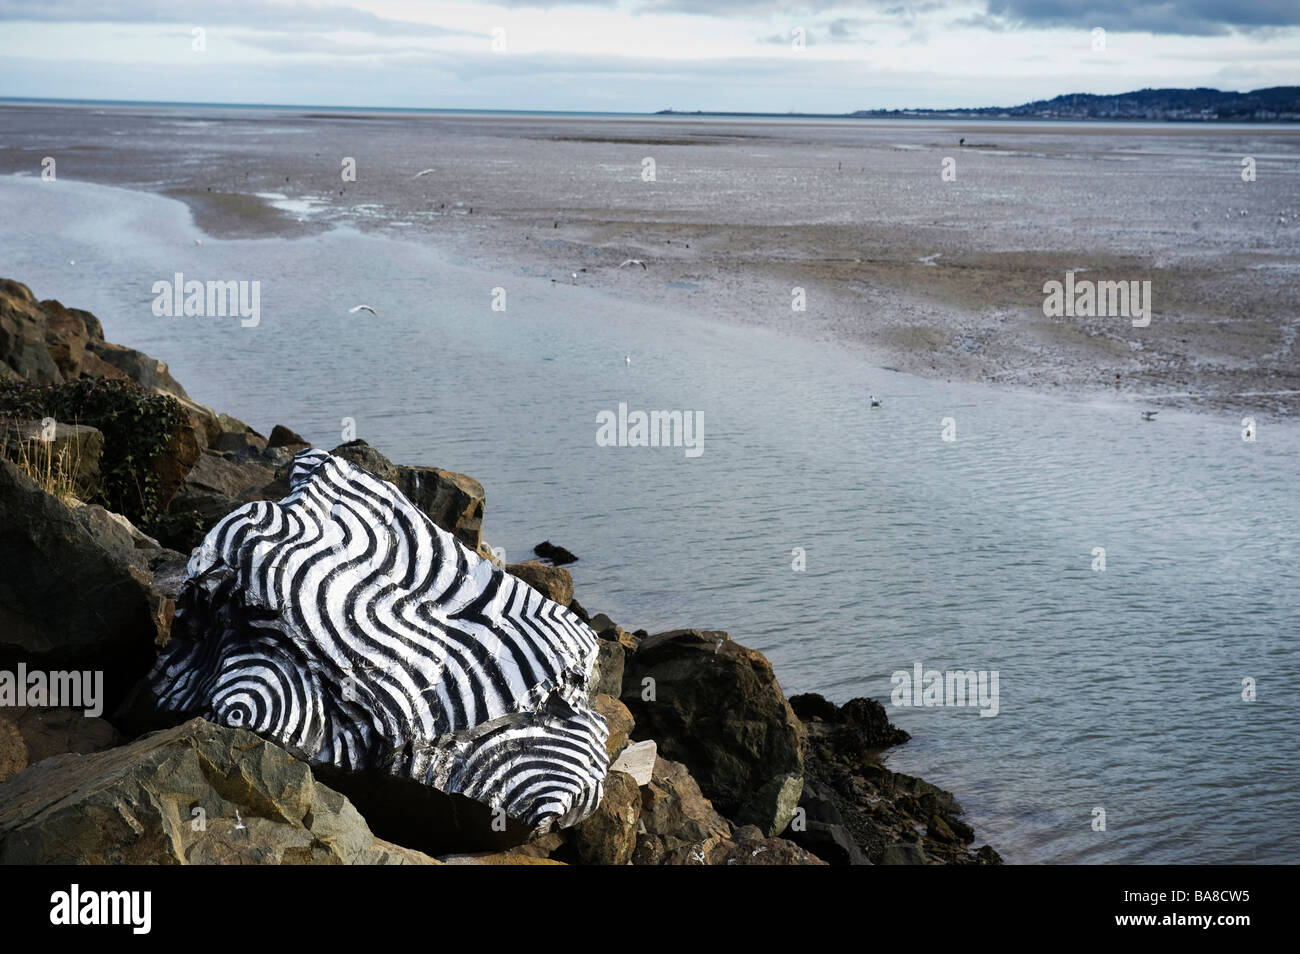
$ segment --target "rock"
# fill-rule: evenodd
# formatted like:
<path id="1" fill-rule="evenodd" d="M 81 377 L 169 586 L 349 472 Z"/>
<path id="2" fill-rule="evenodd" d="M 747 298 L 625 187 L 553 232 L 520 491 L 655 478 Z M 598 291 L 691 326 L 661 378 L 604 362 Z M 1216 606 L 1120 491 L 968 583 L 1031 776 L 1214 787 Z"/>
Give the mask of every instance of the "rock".
<path id="1" fill-rule="evenodd" d="M 7 279 L 0 281 L 0 362 L 8 366 L 18 377 L 35 384 L 57 384 L 63 382 L 64 377 L 46 347 L 46 318 L 43 310 L 27 286 Z"/>
<path id="2" fill-rule="evenodd" d="M 827 863 L 795 843 L 782 838 L 763 837 L 757 828 L 749 826 L 744 838 L 741 831 L 737 832 L 734 840 L 724 840 L 715 845 L 706 855 L 706 863 L 712 865 L 797 866 L 822 866 Z"/>
<path id="3" fill-rule="evenodd" d="M 606 751 L 612 763 L 626 747 L 629 736 L 634 726 L 634 720 L 629 710 L 616 697 L 602 693 L 593 696 L 593 708 L 605 721 L 608 732 L 606 743 Z"/>
<path id="4" fill-rule="evenodd" d="M 306 447 L 310 446 L 309 442 L 295 432 L 286 427 L 277 424 L 273 428 L 266 445 L 271 448 L 288 446 L 299 447 Z"/>
<path id="5" fill-rule="evenodd" d="M 574 598 L 569 605 L 570 610 L 586 623 L 590 624 L 590 616 L 579 602 Z"/>
<path id="6" fill-rule="evenodd" d="M 90 755 L 58 755 L 36 764 L 0 787 L 0 864 L 430 864 L 432 858 L 376 839 L 356 809 L 343 796 L 316 781 L 310 769 L 283 750 L 245 731 L 193 720 L 171 730 L 150 735 L 129 744 Z"/>
<path id="7" fill-rule="evenodd" d="M 189 401 L 189 397 L 182 386 L 171 375 L 165 363 L 137 350 L 99 340 L 90 340 L 87 345 L 87 353 L 94 355 L 103 362 L 119 370 L 145 390 L 170 395 Z"/>
<path id="8" fill-rule="evenodd" d="M 296 457 L 288 498 L 245 505 L 214 527 L 192 558 L 168 646 L 149 680 L 161 711 L 251 729 L 318 766 L 317 777 L 345 791 L 379 834 L 434 853 L 504 847 L 579 821 L 596 809 L 608 765 L 605 722 L 586 702 L 598 639 L 577 617 L 483 560 L 425 517 L 395 489 L 345 461 L 314 449 Z"/>
<path id="9" fill-rule="evenodd" d="M 0 715 L 0 783 L 5 782 L 26 768 L 29 763 L 29 755 L 24 739 L 17 726 L 7 717 Z"/>
<path id="10" fill-rule="evenodd" d="M 641 822 L 634 859 L 636 864 L 689 863 L 691 853 L 699 853 L 702 858 L 717 844 L 731 835 L 731 825 L 713 807 L 683 764 L 660 759 L 655 760 L 651 781 L 640 789 L 642 801 Z"/>
<path id="11" fill-rule="evenodd" d="M 724 632 L 679 630 L 646 637 L 625 667 L 623 700 L 637 721 L 636 738 L 654 738 L 663 757 L 684 762 L 721 813 L 731 816 L 771 779 L 788 775 L 802 776 L 804 743 L 801 727 L 775 679 L 770 663 L 762 654 L 736 643 Z"/>
<path id="12" fill-rule="evenodd" d="M 217 435 L 209 444 L 210 449 L 223 453 L 232 454 L 239 458 L 247 458 L 259 456 L 267 447 L 267 439 L 250 430 L 242 432 L 223 432 Z"/>
<path id="13" fill-rule="evenodd" d="M 35 468 L 56 475 L 59 483 L 67 482 L 79 498 L 88 499 L 96 493 L 100 479 L 100 462 L 104 445 L 103 433 L 94 427 L 56 422 L 49 440 L 45 439 L 47 430 L 42 421 L 33 420 L 0 423 L 0 440 L 10 460 L 31 462 Z"/>
<path id="14" fill-rule="evenodd" d="M 613 634 L 617 632 L 619 628 L 609 616 L 603 613 L 597 613 L 590 621 L 591 628 L 600 636 L 604 638 L 616 638 Z"/>
<path id="15" fill-rule="evenodd" d="M 835 806 L 832 793 L 823 783 L 811 778 L 805 778 L 799 805 L 803 817 L 796 817 L 782 835 L 833 866 L 862 865 L 871 864 L 848 830 L 839 809 Z"/>
<path id="16" fill-rule="evenodd" d="M 906 732 L 892 725 L 883 706 L 875 700 L 864 698 L 854 698 L 840 707 L 817 694 L 803 694 L 791 698 L 790 703 L 797 716 L 806 723 L 815 721 L 849 730 L 854 745 L 867 749 L 879 749 L 906 742 L 911 738 Z"/>
<path id="17" fill-rule="evenodd" d="M 393 464 L 381 453 L 362 440 L 355 440 L 335 448 L 330 453 L 347 461 L 378 478 L 393 484 L 440 528 L 452 534 L 470 549 L 477 551 L 480 545 L 485 496 L 482 486 L 471 477 L 431 467 L 405 467 Z"/>
<path id="18" fill-rule="evenodd" d="M 545 560 L 549 560 L 556 566 L 577 562 L 578 558 L 565 548 L 551 544 L 549 539 L 533 547 L 535 554 Z"/>
<path id="19" fill-rule="evenodd" d="M 919 843 L 899 842 L 886 847 L 878 862 L 881 865 L 923 865 L 927 864 L 925 853 Z"/>
<path id="20" fill-rule="evenodd" d="M 602 639 L 598 642 L 598 657 L 594 672 L 592 689 L 593 693 L 603 693 L 617 697 L 621 694 L 625 662 L 625 650 L 620 643 Z"/>
<path id="21" fill-rule="evenodd" d="M 477 551 L 480 543 L 485 501 L 484 489 L 478 481 L 466 475 L 431 467 L 404 466 L 399 468 L 398 489 L 404 494 L 439 527 L 446 530 L 472 551 Z"/>
<path id="22" fill-rule="evenodd" d="M 576 825 L 570 833 L 567 843 L 581 864 L 623 865 L 630 864 L 635 847 L 642 799 L 636 780 L 623 772 L 611 771 L 606 778 L 602 800 L 594 813 Z"/>
<path id="23" fill-rule="evenodd" d="M 124 563 L 129 563 L 145 573 L 152 573 L 152 561 L 156 558 L 161 547 L 158 541 L 141 532 L 126 518 L 99 505 L 87 504 L 80 501 L 70 501 L 69 505 L 73 516 L 91 535 L 103 547 Z"/>
<path id="24" fill-rule="evenodd" d="M 73 380 L 80 377 L 88 343 L 92 340 L 92 333 L 84 316 L 88 316 L 92 321 L 102 341 L 102 331 L 97 320 L 86 312 L 65 308 L 60 302 L 49 300 L 39 304 L 45 316 L 45 342 L 47 350 L 65 380 Z"/>
<path id="25" fill-rule="evenodd" d="M 535 561 L 528 561 L 521 563 L 509 564 L 505 569 L 549 599 L 567 607 L 573 599 L 573 583 L 571 575 L 565 570 Z"/>
<path id="26" fill-rule="evenodd" d="M 64 707 L 43 707 L 15 706 L 0 709 L 0 782 L 6 781 L 28 766 L 59 754 L 72 753 L 87 754 L 111 748 L 124 741 L 119 733 L 106 719 L 86 716 L 84 709 Z"/>
<path id="27" fill-rule="evenodd" d="M 652 740 L 628 744 L 610 768 L 631 775 L 641 785 L 646 785 L 651 780 L 657 754 L 657 744 Z"/>
<path id="28" fill-rule="evenodd" d="M 782 833 L 790 823 L 800 802 L 804 781 L 801 775 L 788 774 L 770 779 L 740 808 L 735 817 L 736 823 L 751 825 L 762 831 L 765 837 L 774 837 Z"/>
<path id="29" fill-rule="evenodd" d="M 0 552 L 0 668 L 11 668 L 21 660 L 31 669 L 103 670 L 106 704 L 110 709 L 153 662 L 156 640 L 164 639 L 171 623 L 166 599 L 151 587 L 150 576 L 117 554 L 114 541 L 100 542 L 65 503 L 44 492 L 14 464 L 0 460 L 0 527 L 4 536 Z"/>

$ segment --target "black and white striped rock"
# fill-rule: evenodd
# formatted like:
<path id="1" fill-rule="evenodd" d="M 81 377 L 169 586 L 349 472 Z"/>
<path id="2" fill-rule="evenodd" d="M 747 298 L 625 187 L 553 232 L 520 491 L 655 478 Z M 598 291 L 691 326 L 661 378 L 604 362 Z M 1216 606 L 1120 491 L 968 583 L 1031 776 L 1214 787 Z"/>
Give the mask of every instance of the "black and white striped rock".
<path id="1" fill-rule="evenodd" d="M 211 530 L 191 558 L 168 645 L 149 679 L 162 711 L 252 730 L 320 766 L 416 781 L 448 795 L 471 799 L 532 834 L 574 824 L 596 809 L 608 766 L 605 721 L 587 705 L 587 691 L 597 653 L 597 636 L 578 617 L 475 554 L 433 523 L 389 483 L 315 448 L 295 457 L 288 496 L 278 502 L 254 502 L 230 514 Z"/>

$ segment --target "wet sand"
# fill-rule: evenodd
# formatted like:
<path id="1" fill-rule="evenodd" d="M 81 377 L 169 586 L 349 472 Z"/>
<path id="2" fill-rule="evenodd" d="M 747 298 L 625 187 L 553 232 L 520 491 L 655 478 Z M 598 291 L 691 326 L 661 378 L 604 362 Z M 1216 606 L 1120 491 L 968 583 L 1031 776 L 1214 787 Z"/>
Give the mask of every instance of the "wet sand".
<path id="1" fill-rule="evenodd" d="M 675 117 L 638 119 L 209 110 L 7 106 L 0 106 L 0 173 L 39 174 L 41 156 L 56 156 L 59 176 L 162 192 L 189 203 L 200 230 L 222 237 L 307 234 L 341 224 L 408 237 L 502 277 L 541 274 L 723 321 L 777 328 L 861 350 L 882 366 L 937 377 L 1036 389 L 1110 393 L 1150 408 L 1174 406 L 1287 415 L 1300 411 L 1300 366 L 1293 349 L 1300 316 L 1300 131 L 1294 127 L 905 122 L 749 121 Z M 1136 329 L 1126 317 L 1050 318 L 1043 314 L 1043 285 L 1073 268 L 1081 279 L 1152 281 L 1151 326 Z M 1256 161 L 1256 182 L 1241 180 L 1244 156 Z M 343 158 L 356 159 L 356 181 L 341 177 Z M 944 158 L 955 159 L 955 181 L 940 178 Z M 792 310 L 794 288 L 804 288 L 806 311 Z M 654 182 L 643 179 L 645 158 L 654 159 Z"/>

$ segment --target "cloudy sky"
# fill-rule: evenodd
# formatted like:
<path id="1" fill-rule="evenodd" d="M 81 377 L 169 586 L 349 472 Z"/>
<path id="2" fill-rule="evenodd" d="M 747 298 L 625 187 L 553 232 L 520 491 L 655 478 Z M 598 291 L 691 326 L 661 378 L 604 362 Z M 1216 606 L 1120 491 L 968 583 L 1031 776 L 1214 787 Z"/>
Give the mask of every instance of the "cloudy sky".
<path id="1" fill-rule="evenodd" d="M 1069 92 L 1115 93 L 1146 86 L 1206 86 L 1235 90 L 1300 84 L 1300 0 L 811 0 L 783 3 L 754 0 L 499 0 L 495 3 L 348 0 L 0 0 L 0 96 L 368 106 L 626 111 L 681 109 L 829 112 L 882 108 L 1010 105 Z M 1095 48 L 1095 29 L 1104 29 L 1104 49 Z"/>

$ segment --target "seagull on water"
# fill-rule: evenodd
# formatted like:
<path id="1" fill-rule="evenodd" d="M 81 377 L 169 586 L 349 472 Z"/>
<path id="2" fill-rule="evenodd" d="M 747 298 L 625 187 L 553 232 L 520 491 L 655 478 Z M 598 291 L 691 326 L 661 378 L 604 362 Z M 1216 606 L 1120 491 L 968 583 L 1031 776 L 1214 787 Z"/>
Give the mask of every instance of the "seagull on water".
<path id="1" fill-rule="evenodd" d="M 361 305 L 357 305 L 349 309 L 349 313 L 353 314 L 363 310 L 369 312 L 373 315 L 378 315 L 374 308 L 368 305 L 362 304 Z"/>
<path id="2" fill-rule="evenodd" d="M 647 267 L 645 263 L 641 260 L 633 259 L 627 259 L 621 263 L 618 267 L 621 268 L 631 265 L 640 265 L 644 271 Z"/>
<path id="3" fill-rule="evenodd" d="M 625 354 L 625 363 L 628 367 L 631 363 L 630 353 Z"/>
<path id="4" fill-rule="evenodd" d="M 1159 411 L 1142 411 L 1142 419 L 1145 421 L 1152 421 Z"/>
<path id="5" fill-rule="evenodd" d="M 870 407 L 880 407 L 882 402 L 873 395 L 870 395 Z"/>
<path id="6" fill-rule="evenodd" d="M 432 173 L 436 170 L 432 168 L 428 168 L 416 173 L 412 178 L 418 178 Z"/>

